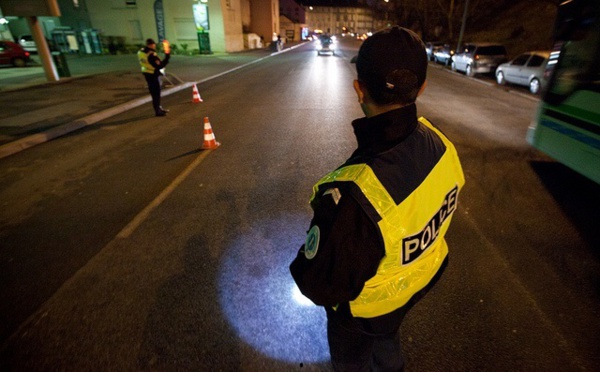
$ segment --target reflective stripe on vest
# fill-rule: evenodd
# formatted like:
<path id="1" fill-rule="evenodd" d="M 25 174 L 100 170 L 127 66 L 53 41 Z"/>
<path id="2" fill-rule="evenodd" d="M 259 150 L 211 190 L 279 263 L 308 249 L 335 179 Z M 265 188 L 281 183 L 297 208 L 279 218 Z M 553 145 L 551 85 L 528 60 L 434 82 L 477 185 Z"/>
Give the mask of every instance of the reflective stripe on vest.
<path id="1" fill-rule="evenodd" d="M 155 69 L 148 61 L 149 56 L 153 54 L 157 54 L 155 52 L 151 51 L 149 53 L 145 53 L 143 50 L 139 50 L 137 54 L 138 55 L 138 59 L 141 66 L 141 69 L 142 73 L 146 73 L 153 74 L 155 70 Z"/>
<path id="2" fill-rule="evenodd" d="M 420 122 L 435 132 L 442 140 L 446 146 L 446 150 L 441 158 L 417 189 L 397 205 L 368 164 L 358 164 L 342 167 L 324 177 L 314 186 L 311 201 L 316 197 L 320 185 L 337 181 L 350 181 L 356 184 L 382 219 L 378 223 L 385 247 L 385 256 L 381 261 L 376 274 L 366 282 L 362 291 L 356 299 L 350 302 L 350 309 L 354 317 L 371 318 L 389 313 L 406 304 L 414 294 L 425 287 L 437 272 L 448 253 L 448 248 L 444 238 L 457 204 L 458 191 L 464 184 L 464 178 L 456 150 L 450 141 L 424 118 L 419 118 Z"/>

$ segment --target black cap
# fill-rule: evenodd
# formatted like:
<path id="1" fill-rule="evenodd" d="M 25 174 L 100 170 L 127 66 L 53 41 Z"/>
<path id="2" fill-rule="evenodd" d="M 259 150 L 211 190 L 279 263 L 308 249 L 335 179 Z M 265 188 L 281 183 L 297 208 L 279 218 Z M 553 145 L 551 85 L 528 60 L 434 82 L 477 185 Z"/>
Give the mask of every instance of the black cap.
<path id="1" fill-rule="evenodd" d="M 151 38 L 149 38 L 146 40 L 146 44 L 147 46 L 152 44 L 156 44 L 156 42 Z"/>
<path id="2" fill-rule="evenodd" d="M 365 83 L 371 91 L 387 91 L 391 93 L 404 94 L 421 87 L 426 78 L 427 62 L 425 47 L 418 35 L 408 29 L 397 26 L 377 32 L 364 41 L 355 60 L 359 80 Z"/>

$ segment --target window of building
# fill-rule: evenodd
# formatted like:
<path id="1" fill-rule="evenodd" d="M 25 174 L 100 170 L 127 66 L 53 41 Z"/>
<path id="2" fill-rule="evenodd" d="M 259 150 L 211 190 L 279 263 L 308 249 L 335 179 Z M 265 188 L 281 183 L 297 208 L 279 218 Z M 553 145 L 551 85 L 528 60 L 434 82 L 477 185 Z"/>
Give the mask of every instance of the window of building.
<path id="1" fill-rule="evenodd" d="M 175 31 L 177 40 L 197 40 L 197 32 L 194 20 L 193 18 L 175 18 L 174 21 L 175 27 Z"/>
<path id="2" fill-rule="evenodd" d="M 140 23 L 138 20 L 130 20 L 128 21 L 129 27 L 129 29 L 132 40 L 142 40 L 143 38 Z"/>

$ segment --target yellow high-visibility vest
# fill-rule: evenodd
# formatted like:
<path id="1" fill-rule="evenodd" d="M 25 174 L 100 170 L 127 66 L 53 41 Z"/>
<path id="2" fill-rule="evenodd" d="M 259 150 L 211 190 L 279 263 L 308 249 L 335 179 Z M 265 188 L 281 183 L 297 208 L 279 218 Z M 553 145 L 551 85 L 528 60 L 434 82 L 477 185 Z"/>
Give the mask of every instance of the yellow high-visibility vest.
<path id="1" fill-rule="evenodd" d="M 156 55 L 156 52 L 152 51 L 147 52 L 146 54 L 142 49 L 137 52 L 139 62 L 141 66 L 141 69 L 142 73 L 146 73 L 153 74 L 155 70 L 154 66 L 151 65 L 148 61 L 148 57 L 151 55 Z"/>
<path id="2" fill-rule="evenodd" d="M 456 209 L 458 194 L 464 183 L 464 177 L 458 156 L 452 143 L 438 130 L 425 119 L 419 117 L 419 122 L 431 129 L 441 138 L 446 147 L 446 151 L 418 187 L 397 205 L 368 164 L 355 164 L 342 167 L 324 177 L 314 186 L 311 201 L 315 198 L 322 184 L 339 181 L 350 181 L 356 184 L 380 217 L 378 226 L 384 242 L 385 254 L 380 263 L 375 276 L 368 280 L 359 296 L 349 303 L 352 315 L 356 317 L 371 318 L 389 313 L 405 305 L 415 293 L 424 288 L 438 271 L 448 253 L 448 247 L 444 237 L 450 224 L 453 213 Z"/>

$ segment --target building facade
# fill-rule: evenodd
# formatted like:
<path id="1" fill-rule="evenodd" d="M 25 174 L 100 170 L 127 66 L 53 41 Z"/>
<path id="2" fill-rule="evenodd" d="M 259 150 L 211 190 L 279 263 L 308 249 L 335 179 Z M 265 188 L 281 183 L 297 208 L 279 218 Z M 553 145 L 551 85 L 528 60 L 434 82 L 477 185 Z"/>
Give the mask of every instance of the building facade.
<path id="1" fill-rule="evenodd" d="M 304 40 L 308 35 L 308 28 L 306 24 L 306 14 L 305 9 L 294 0 L 279 0 L 280 10 L 280 35 L 285 38 L 286 41 L 295 41 Z"/>
<path id="2" fill-rule="evenodd" d="M 380 20 L 376 20 L 370 7 L 364 6 L 345 7 L 343 6 L 336 7 L 322 6 L 309 6 L 306 10 L 306 23 L 312 31 L 320 31 L 324 33 L 335 34 L 343 34 L 350 33 L 360 35 L 376 31 L 385 27 L 387 22 Z"/>
<path id="3" fill-rule="evenodd" d="M 118 38 L 124 37 L 128 44 L 141 44 L 147 38 L 161 39 L 163 37 L 180 48 L 191 50 L 202 49 L 199 33 L 207 34 L 211 52 L 231 52 L 244 50 L 244 33 L 252 33 L 270 35 L 279 30 L 279 13 L 278 0 L 208 0 L 204 1 L 192 0 L 105 0 L 105 1 L 88 1 L 90 17 L 93 25 L 100 30 L 103 35 Z M 202 17 L 208 18 L 202 21 Z"/>
<path id="4" fill-rule="evenodd" d="M 64 52 L 95 53 L 104 49 L 114 50 L 142 45 L 148 37 L 158 40 L 167 39 L 180 50 L 207 50 L 211 52 L 231 52 L 243 50 L 248 33 L 262 36 L 267 43 L 280 32 L 278 0 L 81 0 L 58 0 L 61 17 L 39 17 L 44 34 L 52 43 L 54 48 Z M 14 38 L 23 34 L 30 34 L 26 20 L 19 17 L 7 17 L 8 24 L 3 25 L 3 35 L 10 35 Z"/>

